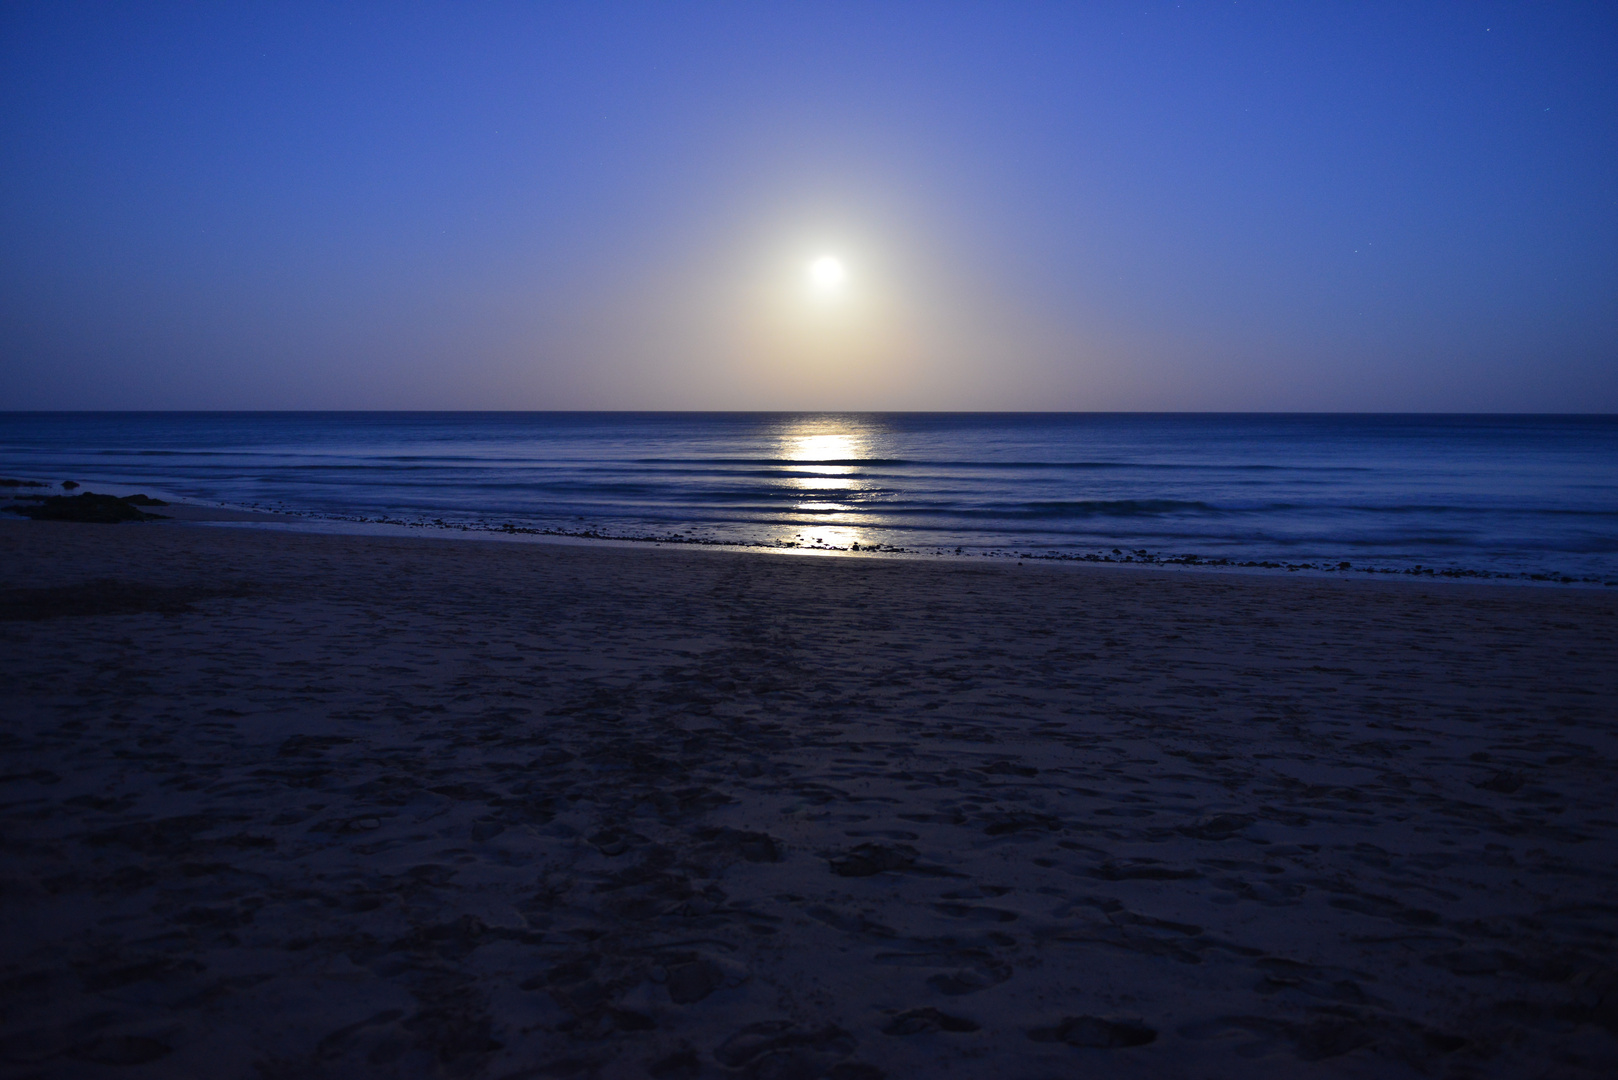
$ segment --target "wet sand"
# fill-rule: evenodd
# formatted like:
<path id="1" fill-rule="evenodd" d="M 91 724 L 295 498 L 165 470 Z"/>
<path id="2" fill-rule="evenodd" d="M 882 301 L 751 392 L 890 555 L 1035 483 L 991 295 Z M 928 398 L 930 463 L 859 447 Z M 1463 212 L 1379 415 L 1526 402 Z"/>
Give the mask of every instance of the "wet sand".
<path id="1" fill-rule="evenodd" d="M 177 524 L 108 526 L 0 522 L 0 656 L 3 660 L 0 1076 L 13 1077 L 899 1077 L 1610 1076 L 1618 1069 L 1618 598 L 1609 591 L 1142 571 L 1112 568 L 288 534 Z"/>

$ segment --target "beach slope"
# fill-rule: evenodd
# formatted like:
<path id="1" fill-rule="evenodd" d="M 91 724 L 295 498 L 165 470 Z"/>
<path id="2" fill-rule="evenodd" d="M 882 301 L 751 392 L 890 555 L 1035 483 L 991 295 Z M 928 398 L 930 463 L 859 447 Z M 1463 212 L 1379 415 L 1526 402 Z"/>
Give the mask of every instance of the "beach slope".
<path id="1" fill-rule="evenodd" d="M 477 1077 L 1610 1076 L 1618 1069 L 1618 663 L 1618 599 L 1608 591 L 1184 573 L 972 560 L 825 558 L 700 550 L 306 535 L 163 523 L 112 526 L 0 522 L 0 656 L 3 662 L 0 1076 Z"/>

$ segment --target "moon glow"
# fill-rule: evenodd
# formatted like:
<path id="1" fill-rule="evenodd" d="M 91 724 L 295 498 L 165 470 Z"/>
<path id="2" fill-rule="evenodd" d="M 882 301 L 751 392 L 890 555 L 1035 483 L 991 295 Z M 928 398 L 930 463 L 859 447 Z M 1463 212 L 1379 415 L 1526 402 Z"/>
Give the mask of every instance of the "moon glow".
<path id="1" fill-rule="evenodd" d="M 816 289 L 825 292 L 834 291 L 843 284 L 847 276 L 846 270 L 840 260 L 828 255 L 816 259 L 808 265 L 809 279 Z"/>

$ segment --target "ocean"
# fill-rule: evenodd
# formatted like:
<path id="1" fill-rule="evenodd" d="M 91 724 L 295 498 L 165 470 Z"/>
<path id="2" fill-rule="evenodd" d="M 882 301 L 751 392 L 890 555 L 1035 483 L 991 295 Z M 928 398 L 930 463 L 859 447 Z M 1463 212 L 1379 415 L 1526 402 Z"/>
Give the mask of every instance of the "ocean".
<path id="1" fill-rule="evenodd" d="M 1618 586 L 1618 416 L 814 413 L 0 413 L 0 475 L 125 494 L 133 492 L 288 512 L 335 527 L 387 523 L 430 529 L 919 554 L 1145 562 L 1542 580 Z"/>

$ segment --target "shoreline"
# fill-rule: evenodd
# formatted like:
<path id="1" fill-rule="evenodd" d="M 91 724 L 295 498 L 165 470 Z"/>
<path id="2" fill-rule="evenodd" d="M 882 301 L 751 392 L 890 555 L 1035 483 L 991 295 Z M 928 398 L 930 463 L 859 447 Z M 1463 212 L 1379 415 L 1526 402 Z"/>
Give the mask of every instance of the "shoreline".
<path id="1" fill-rule="evenodd" d="M 731 541 L 669 534 L 619 535 L 592 529 L 531 528 L 513 524 L 453 523 L 396 518 L 330 515 L 312 511 L 274 510 L 180 498 L 150 485 L 111 484 L 115 496 L 158 490 L 169 502 L 155 513 L 182 523 L 254 525 L 323 534 L 386 535 L 430 534 L 448 538 L 522 539 L 633 545 L 674 546 L 768 553 L 875 556 L 923 560 L 986 559 L 1038 563 L 1166 569 L 1273 576 L 1407 578 L 1419 580 L 1592 588 L 1618 588 L 1618 578 L 1576 577 L 1567 574 L 1493 571 L 1473 568 L 1417 566 L 1404 569 L 1327 560 L 1241 560 L 1192 554 L 1168 555 L 1147 550 L 1077 553 L 996 548 L 975 551 L 911 548 L 883 544 L 842 546 L 761 541 Z"/>
<path id="2" fill-rule="evenodd" d="M 0 809 L 9 854 L 0 899 L 0 983 L 11 988 L 0 1034 L 9 1063 L 35 1077 L 517 1075 L 844 1077 L 1235 1074 L 1361 1077 L 1603 1075 L 1618 1063 L 1618 841 L 1613 598 L 1602 592 L 1403 580 L 1368 589 L 1334 578 L 1040 568 L 997 560 L 759 559 L 746 552 L 591 543 L 457 543 L 232 527 L 136 528 L 0 522 L 0 619 L 10 711 Z"/>
<path id="3" fill-rule="evenodd" d="M 1094 549 L 1055 549 L 998 541 L 989 532 L 964 545 L 895 542 L 837 544 L 824 538 L 728 538 L 717 534 L 733 524 L 713 521 L 660 531 L 599 525 L 523 524 L 517 521 L 485 519 L 446 520 L 442 517 L 377 515 L 309 510 L 286 505 L 236 504 L 175 495 L 161 485 L 127 479 L 89 482 L 117 497 L 155 492 L 189 520 L 280 522 L 284 527 L 361 533 L 392 528 L 455 535 L 550 538 L 571 541 L 706 547 L 739 550 L 872 555 L 929 560 L 959 558 L 1205 570 L 1221 573 L 1376 577 L 1607 588 L 1618 587 L 1618 569 L 1586 564 L 1551 571 L 1545 561 L 1494 552 L 1507 568 L 1493 569 L 1480 550 L 1480 565 L 1415 563 L 1411 553 L 1397 551 L 1377 558 L 1345 550 L 1332 555 L 1295 558 L 1276 551 L 1250 557 L 1157 548 L 1095 544 Z M 14 497 L 39 497 L 38 492 L 56 492 L 59 479 L 0 479 Z M 1314 549 L 1333 546 L 1310 540 Z M 889 532 L 905 532 L 896 526 L 882 526 Z M 809 527 L 780 523 L 780 529 Z M 1217 538 L 1204 538 L 1217 549 Z"/>
<path id="4" fill-rule="evenodd" d="M 439 526 L 384 519 L 373 520 L 256 513 L 251 516 L 212 519 L 201 515 L 176 524 L 200 525 L 322 535 L 492 543 L 551 544 L 637 549 L 663 547 L 743 554 L 918 562 L 941 566 L 976 565 L 979 558 L 998 565 L 1027 563 L 1044 567 L 1163 573 L 1348 582 L 1355 581 L 1596 590 L 1618 586 L 1618 581 L 1522 574 L 1516 576 L 1475 571 L 1425 569 L 1420 572 L 1388 568 L 1354 567 L 1347 570 L 1304 564 L 1217 561 L 1194 558 L 1108 558 L 999 551 L 964 553 L 864 547 L 853 550 L 828 546 L 779 545 L 654 536 L 616 536 L 597 533 L 516 528 Z"/>

